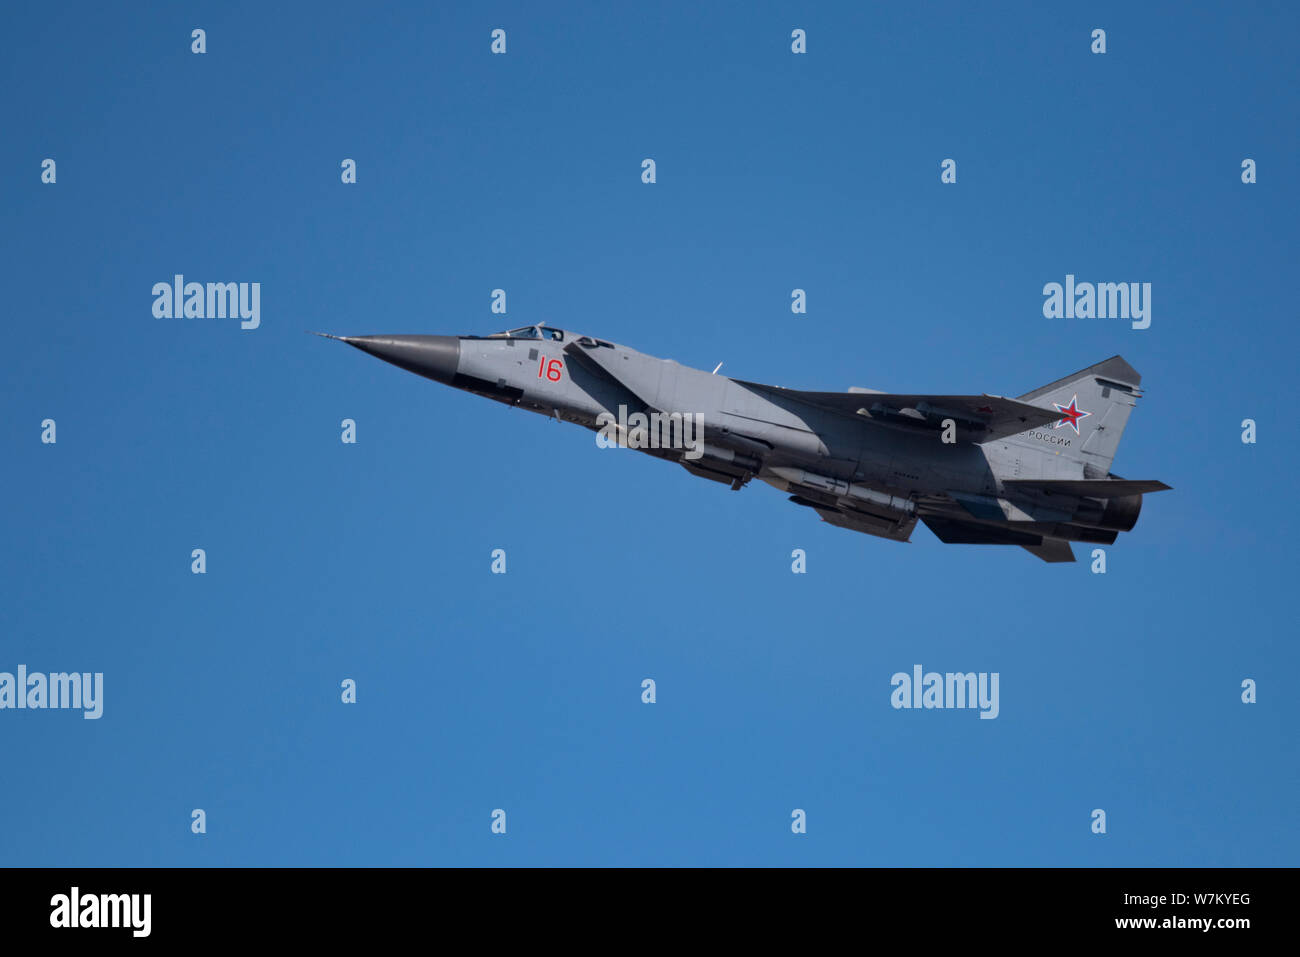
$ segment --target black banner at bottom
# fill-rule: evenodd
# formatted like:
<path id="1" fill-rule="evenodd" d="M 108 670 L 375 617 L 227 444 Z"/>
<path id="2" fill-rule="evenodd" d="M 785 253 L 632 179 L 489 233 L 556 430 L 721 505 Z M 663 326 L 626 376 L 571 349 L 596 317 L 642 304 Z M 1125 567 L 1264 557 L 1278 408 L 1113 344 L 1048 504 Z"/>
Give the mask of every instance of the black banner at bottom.
<path id="1" fill-rule="evenodd" d="M 732 945 L 754 938 L 768 944 L 787 934 L 807 940 L 846 930 L 859 940 L 868 935 L 922 942 L 1107 938 L 1182 945 L 1198 939 L 1225 944 L 1282 932 L 1296 872 L 1284 869 L 906 869 L 744 870 L 144 869 L 53 869 L 0 870 L 0 923 L 8 943 L 22 938 L 96 946 L 107 942 L 226 943 L 283 939 L 336 946 L 434 932 L 440 936 L 467 929 L 494 941 L 514 933 L 538 943 L 553 940 L 658 940 L 663 945 L 710 936 L 726 937 Z"/>

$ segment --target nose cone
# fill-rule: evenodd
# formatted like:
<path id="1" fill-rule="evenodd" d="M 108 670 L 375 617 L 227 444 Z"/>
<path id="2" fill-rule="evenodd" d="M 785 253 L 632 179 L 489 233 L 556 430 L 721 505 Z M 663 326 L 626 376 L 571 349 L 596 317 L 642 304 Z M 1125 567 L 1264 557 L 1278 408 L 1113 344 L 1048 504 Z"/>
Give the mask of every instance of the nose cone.
<path id="1" fill-rule="evenodd" d="M 371 355 L 411 372 L 449 385 L 456 375 L 460 356 L 460 340 L 453 336 L 421 335 L 381 335 L 377 336 L 341 337 L 343 341 Z"/>

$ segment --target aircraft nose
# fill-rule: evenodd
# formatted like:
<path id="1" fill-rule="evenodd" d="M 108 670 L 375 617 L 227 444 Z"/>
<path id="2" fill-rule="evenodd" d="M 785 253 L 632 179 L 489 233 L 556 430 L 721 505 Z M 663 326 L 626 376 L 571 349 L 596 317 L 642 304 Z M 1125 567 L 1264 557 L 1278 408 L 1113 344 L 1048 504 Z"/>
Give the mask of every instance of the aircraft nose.
<path id="1" fill-rule="evenodd" d="M 457 373 L 460 351 L 460 339 L 454 336 L 426 335 L 378 335 L 339 338 L 360 350 L 406 370 L 442 383 L 450 384 Z"/>

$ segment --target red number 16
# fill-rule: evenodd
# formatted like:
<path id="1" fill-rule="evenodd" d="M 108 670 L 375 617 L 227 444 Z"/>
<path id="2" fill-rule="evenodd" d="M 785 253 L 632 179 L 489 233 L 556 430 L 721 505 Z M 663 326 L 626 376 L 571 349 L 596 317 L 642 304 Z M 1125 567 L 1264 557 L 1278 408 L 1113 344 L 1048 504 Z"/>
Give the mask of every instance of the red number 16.
<path id="1" fill-rule="evenodd" d="M 561 360 L 557 359 L 549 359 L 542 357 L 539 363 L 539 367 L 538 378 L 542 378 L 544 373 L 546 379 L 553 382 L 558 382 L 562 377 L 563 364 Z"/>

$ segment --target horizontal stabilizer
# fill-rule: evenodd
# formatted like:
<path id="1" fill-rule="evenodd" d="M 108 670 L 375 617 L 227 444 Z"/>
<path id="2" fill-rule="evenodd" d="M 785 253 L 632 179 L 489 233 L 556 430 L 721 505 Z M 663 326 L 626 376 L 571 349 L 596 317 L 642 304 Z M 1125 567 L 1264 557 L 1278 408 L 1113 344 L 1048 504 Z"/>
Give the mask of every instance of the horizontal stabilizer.
<path id="1" fill-rule="evenodd" d="M 1029 552 L 1047 563 L 1065 563 L 1077 561 L 1068 541 L 1045 537 L 1041 545 L 1037 546 L 1022 546 Z"/>
<path id="2" fill-rule="evenodd" d="M 1123 497 L 1172 489 L 1166 484 L 1156 480 L 1135 480 L 1113 479 L 1091 480 L 1059 480 L 1003 479 L 1003 485 L 1015 489 L 1094 498 L 1110 498 Z"/>

